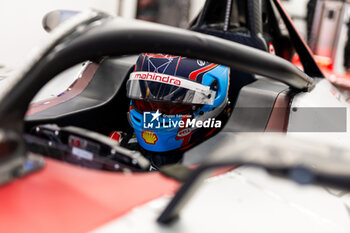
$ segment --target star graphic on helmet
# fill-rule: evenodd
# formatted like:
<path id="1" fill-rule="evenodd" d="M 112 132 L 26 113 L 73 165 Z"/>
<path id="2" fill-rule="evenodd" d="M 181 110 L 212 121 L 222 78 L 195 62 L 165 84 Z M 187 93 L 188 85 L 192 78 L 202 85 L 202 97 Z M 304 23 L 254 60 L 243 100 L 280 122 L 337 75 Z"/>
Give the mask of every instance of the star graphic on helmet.
<path id="1" fill-rule="evenodd" d="M 158 120 L 159 120 L 159 116 L 163 115 L 158 111 L 160 110 L 155 111 L 157 112 L 151 114 L 153 117 L 151 121 L 152 122 L 157 119 Z"/>

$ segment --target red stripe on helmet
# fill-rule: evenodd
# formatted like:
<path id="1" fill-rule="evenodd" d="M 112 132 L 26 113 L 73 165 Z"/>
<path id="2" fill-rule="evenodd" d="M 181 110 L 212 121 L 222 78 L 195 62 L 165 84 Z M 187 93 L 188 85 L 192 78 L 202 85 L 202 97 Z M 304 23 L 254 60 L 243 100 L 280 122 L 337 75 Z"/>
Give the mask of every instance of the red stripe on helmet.
<path id="1" fill-rule="evenodd" d="M 205 72 L 217 66 L 217 64 L 212 64 L 210 65 L 205 67 L 198 70 L 194 71 L 189 75 L 189 79 L 194 80 L 196 80 L 197 76 L 201 73 Z"/>
<path id="2" fill-rule="evenodd" d="M 181 60 L 183 58 L 181 57 L 180 56 L 176 67 L 175 73 L 175 77 Z"/>

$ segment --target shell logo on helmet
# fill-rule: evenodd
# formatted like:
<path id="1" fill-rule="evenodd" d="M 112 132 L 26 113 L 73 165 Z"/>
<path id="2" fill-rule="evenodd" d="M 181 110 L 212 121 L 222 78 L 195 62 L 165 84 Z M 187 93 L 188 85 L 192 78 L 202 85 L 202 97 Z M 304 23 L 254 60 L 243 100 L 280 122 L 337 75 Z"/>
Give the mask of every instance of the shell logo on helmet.
<path id="1" fill-rule="evenodd" d="M 158 140 L 158 139 L 157 135 L 153 132 L 148 130 L 143 130 L 141 134 L 143 139 L 144 139 L 145 143 L 153 145 L 155 145 Z"/>

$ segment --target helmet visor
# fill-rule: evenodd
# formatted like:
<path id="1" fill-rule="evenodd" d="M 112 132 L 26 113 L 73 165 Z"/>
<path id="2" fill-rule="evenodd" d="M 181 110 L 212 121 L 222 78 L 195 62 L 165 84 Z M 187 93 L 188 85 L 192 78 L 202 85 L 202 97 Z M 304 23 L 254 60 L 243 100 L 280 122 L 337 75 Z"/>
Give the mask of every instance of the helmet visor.
<path id="1" fill-rule="evenodd" d="M 141 100 L 133 100 L 133 105 L 138 111 L 143 112 L 153 112 L 158 110 L 162 113 L 167 115 L 185 113 L 191 111 L 193 105 L 177 104 L 172 104 L 160 102 L 149 102 Z"/>
<path id="2" fill-rule="evenodd" d="M 149 72 L 134 72 L 130 74 L 130 78 L 127 83 L 127 96 L 132 99 L 139 100 L 143 100 L 151 102 L 160 102 L 184 104 L 190 104 L 213 105 L 216 93 L 207 86 L 201 84 L 194 81 L 169 75 Z"/>

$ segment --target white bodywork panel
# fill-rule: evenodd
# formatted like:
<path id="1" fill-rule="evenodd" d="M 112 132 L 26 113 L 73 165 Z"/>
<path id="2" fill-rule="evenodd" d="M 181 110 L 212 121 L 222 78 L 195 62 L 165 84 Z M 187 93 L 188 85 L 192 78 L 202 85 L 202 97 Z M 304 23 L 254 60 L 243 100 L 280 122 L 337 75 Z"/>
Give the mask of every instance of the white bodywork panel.
<path id="1" fill-rule="evenodd" d="M 269 176 L 265 171 L 246 167 L 241 167 L 233 171 L 218 177 L 210 178 L 200 189 L 184 209 L 178 221 L 168 227 L 157 224 L 156 219 L 169 201 L 168 197 L 161 198 L 134 209 L 124 216 L 97 229 L 92 233 L 127 232 L 141 232 L 146 233 L 169 232 L 193 233 L 232 232 L 266 232 L 273 233 L 315 232 L 319 233 L 340 232 L 350 232 L 350 193 L 318 187 L 308 186 L 303 187 L 288 181 Z"/>
<path id="2" fill-rule="evenodd" d="M 82 73 L 85 69 L 88 63 L 88 62 L 80 64 L 79 64 L 68 69 L 58 75 L 44 86 L 37 94 L 32 101 L 32 103 L 38 102 L 49 98 L 58 96 L 60 94 L 68 89 L 74 82 L 76 80 L 81 77 Z"/>
<path id="3" fill-rule="evenodd" d="M 310 92 L 301 93 L 294 97 L 292 104 L 291 109 L 296 108 L 317 108 L 338 107 L 342 107 L 346 108 L 346 120 L 347 124 L 346 128 L 346 132 L 288 132 L 287 135 L 304 139 L 331 144 L 343 147 L 350 147 L 350 125 L 347 123 L 350 122 L 350 92 L 342 90 L 336 87 L 329 83 L 326 79 L 321 79 L 318 83 L 314 89 Z M 292 110 L 290 113 L 288 128 L 288 131 L 292 131 L 297 125 L 303 124 L 303 119 L 299 117 L 298 113 Z M 333 124 L 332 120 L 335 120 L 330 117 L 328 120 L 329 124 Z M 318 128 L 316 127 L 323 127 L 316 125 L 312 127 Z"/>

